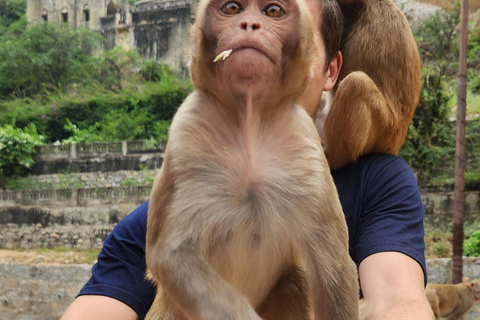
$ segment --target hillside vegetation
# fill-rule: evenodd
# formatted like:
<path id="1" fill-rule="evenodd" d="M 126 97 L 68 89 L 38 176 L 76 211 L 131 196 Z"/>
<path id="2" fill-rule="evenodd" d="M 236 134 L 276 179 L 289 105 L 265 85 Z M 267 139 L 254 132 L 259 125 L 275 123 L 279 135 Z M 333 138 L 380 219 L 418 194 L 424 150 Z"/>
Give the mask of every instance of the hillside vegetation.
<path id="1" fill-rule="evenodd" d="M 32 166 L 32 146 L 48 143 L 60 143 L 144 139 L 153 144 L 166 137 L 170 121 L 178 106 L 191 89 L 189 82 L 165 66 L 153 61 L 144 61 L 135 50 L 129 51 L 117 48 L 99 54 L 101 39 L 96 33 L 81 28 L 75 29 L 62 25 L 47 23 L 28 27 L 24 16 L 25 4 L 24 0 L 0 0 L 0 115 L 0 179 L 9 178 L 28 173 L 28 169 Z M 448 0 L 432 0 L 427 2 L 443 6 L 447 11 L 440 11 L 426 19 L 414 32 L 422 59 L 422 87 L 420 101 L 407 137 L 400 153 L 417 173 L 420 182 L 448 183 L 453 181 L 453 173 L 455 138 L 453 122 L 456 103 L 456 83 L 458 60 L 458 39 L 459 5 Z M 468 115 L 470 120 L 467 127 L 467 188 L 474 189 L 480 185 L 480 166 L 475 158 L 480 152 L 480 90 L 480 27 L 470 31 L 468 58 Z M 470 1 L 472 9 L 479 4 L 480 0 Z"/>

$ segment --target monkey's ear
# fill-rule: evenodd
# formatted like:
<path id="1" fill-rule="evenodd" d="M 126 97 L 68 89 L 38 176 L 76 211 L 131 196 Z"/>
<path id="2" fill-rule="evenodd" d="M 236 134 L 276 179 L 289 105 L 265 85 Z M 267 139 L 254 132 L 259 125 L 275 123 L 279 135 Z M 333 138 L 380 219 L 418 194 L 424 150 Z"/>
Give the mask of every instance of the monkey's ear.
<path id="1" fill-rule="evenodd" d="M 339 50 L 335 56 L 334 56 L 330 62 L 326 71 L 326 76 L 323 88 L 323 91 L 329 91 L 333 89 L 335 85 L 340 71 L 342 66 L 343 60 L 342 55 L 340 51 Z"/>
<path id="2" fill-rule="evenodd" d="M 471 281 L 469 284 L 469 286 L 473 289 L 476 285 L 475 281 Z"/>

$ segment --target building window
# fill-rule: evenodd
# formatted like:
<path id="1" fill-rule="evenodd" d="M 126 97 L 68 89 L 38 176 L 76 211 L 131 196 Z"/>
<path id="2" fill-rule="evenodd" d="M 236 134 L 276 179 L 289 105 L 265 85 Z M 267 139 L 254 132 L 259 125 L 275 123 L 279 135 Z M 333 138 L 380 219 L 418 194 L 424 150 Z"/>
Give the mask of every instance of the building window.
<path id="1" fill-rule="evenodd" d="M 42 14 L 42 18 L 44 22 L 48 22 L 48 12 L 45 10 L 43 10 Z"/>
<path id="2" fill-rule="evenodd" d="M 61 21 L 64 23 L 68 22 L 68 12 L 66 8 L 63 8 L 61 14 Z"/>
<path id="3" fill-rule="evenodd" d="M 88 9 L 86 9 L 83 11 L 84 15 L 84 21 L 88 22 L 89 20 L 90 22 L 90 13 Z"/>

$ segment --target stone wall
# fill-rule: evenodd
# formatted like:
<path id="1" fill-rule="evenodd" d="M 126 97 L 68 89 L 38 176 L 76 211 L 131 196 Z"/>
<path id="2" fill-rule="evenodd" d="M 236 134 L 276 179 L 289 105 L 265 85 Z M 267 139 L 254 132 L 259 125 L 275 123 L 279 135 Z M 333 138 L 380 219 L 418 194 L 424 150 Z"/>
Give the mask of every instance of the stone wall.
<path id="1" fill-rule="evenodd" d="M 438 192 L 434 193 L 428 192 L 430 193 L 422 193 L 422 199 L 425 209 L 425 224 L 433 226 L 447 226 L 453 220 L 454 204 L 454 192 Z M 471 222 L 480 221 L 480 191 L 470 191 L 465 193 L 464 216 L 464 222 Z"/>
<path id="2" fill-rule="evenodd" d="M 105 237 L 119 220 L 132 211 L 140 204 L 148 199 L 151 186 L 131 186 L 129 187 L 108 187 L 75 189 L 63 199 L 52 197 L 47 192 L 61 192 L 62 198 L 69 189 L 59 190 L 17 191 L 21 196 L 16 195 L 15 191 L 0 191 L 0 248 L 25 247 L 46 247 L 59 246 L 89 248 L 101 248 Z M 453 195 L 449 193 L 428 193 L 421 195 L 426 208 L 425 224 L 432 226 L 446 226 L 452 221 L 453 213 Z M 466 197 L 465 221 L 474 222 L 480 218 L 480 192 L 467 192 Z M 10 200 L 1 199 L 5 193 L 13 193 Z"/>
<path id="3" fill-rule="evenodd" d="M 78 173 L 89 172 L 110 172 L 122 170 L 139 171 L 143 167 L 153 170 L 161 167 L 163 160 L 163 154 L 136 154 L 134 155 L 121 156 L 117 155 L 109 155 L 98 157 L 66 158 L 43 160 L 45 159 L 39 159 L 35 160 L 35 164 L 31 172 L 32 175 L 51 174 L 65 172 L 74 172 Z"/>
<path id="4" fill-rule="evenodd" d="M 141 202 L 145 201 L 148 197 L 135 201 L 113 204 L 99 204 L 87 206 L 66 206 L 54 207 L 34 206 L 22 207 L 0 208 L 0 248 L 62 247 L 73 248 L 102 248 L 104 239 L 112 231 L 114 226 L 127 214 L 133 211 Z"/>
<path id="5" fill-rule="evenodd" d="M 0 300 L 0 319 L 22 319 L 29 320 L 36 319 L 49 320 L 58 319 L 68 306 L 72 302 L 83 285 L 89 278 L 91 274 L 91 265 L 59 265 L 35 264 L 0 263 Z M 451 272 L 451 259 L 437 259 L 428 261 L 428 273 L 432 283 L 447 283 Z M 471 279 L 480 277 L 480 258 L 465 258 L 464 263 L 464 276 Z M 466 320 L 476 320 L 480 316 L 478 303 L 469 314 Z"/>

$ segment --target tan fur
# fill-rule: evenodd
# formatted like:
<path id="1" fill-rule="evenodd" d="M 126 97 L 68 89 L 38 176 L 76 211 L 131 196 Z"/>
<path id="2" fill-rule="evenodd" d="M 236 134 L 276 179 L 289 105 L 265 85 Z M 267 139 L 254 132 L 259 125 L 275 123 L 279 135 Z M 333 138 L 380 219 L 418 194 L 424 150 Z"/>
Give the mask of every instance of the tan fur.
<path id="1" fill-rule="evenodd" d="M 377 153 L 382 154 L 396 154 L 404 140 L 418 102 L 420 89 L 420 62 L 417 46 L 406 18 L 391 0 L 338 0 L 346 19 L 345 34 L 342 42 L 343 66 L 340 73 L 338 85 L 334 92 L 335 96 L 326 116 L 320 112 L 319 117 L 323 117 L 324 123 L 321 134 L 324 141 L 325 153 L 332 169 L 336 169 L 356 160 L 360 155 Z"/>
<path id="2" fill-rule="evenodd" d="M 204 0 L 200 4 L 197 19 L 192 31 L 192 77 L 197 90 L 186 99 L 173 119 L 163 164 L 152 191 L 148 214 L 146 253 L 147 267 L 151 277 L 158 285 L 157 296 L 148 315 L 149 319 L 175 320 L 192 319 L 219 320 L 242 319 L 310 319 L 313 313 L 316 319 L 335 320 L 358 320 L 358 287 L 356 268 L 349 256 L 347 229 L 340 202 L 315 128 L 308 114 L 294 102 L 302 93 L 309 78 L 309 68 L 316 55 L 312 19 L 303 0 L 288 0 L 283 3 L 290 14 L 286 19 L 272 21 L 261 14 L 257 0 L 241 2 L 247 7 L 238 17 L 227 17 L 215 11 L 217 2 Z M 254 44 L 269 52 L 270 59 L 254 50 L 234 48 L 237 42 Z M 214 58 L 221 52 L 232 48 L 233 52 L 226 60 L 213 63 Z M 248 21 L 247 28 L 233 28 L 243 21 Z"/>
<path id="3" fill-rule="evenodd" d="M 470 310 L 476 302 L 480 301 L 480 281 L 472 281 L 468 283 L 462 283 L 453 285 L 441 284 L 429 284 L 426 288 L 426 294 L 435 316 L 435 319 L 439 319 L 444 317 L 449 320 L 458 320 Z"/>

